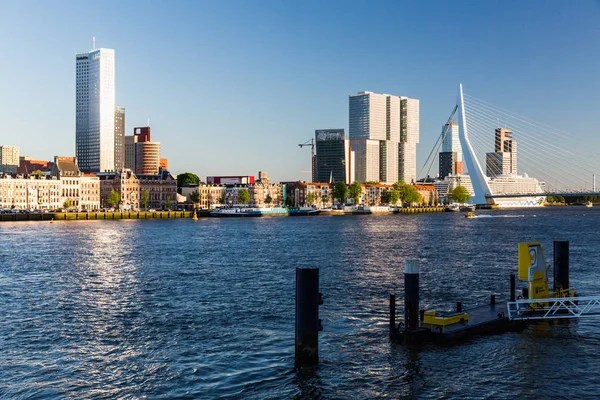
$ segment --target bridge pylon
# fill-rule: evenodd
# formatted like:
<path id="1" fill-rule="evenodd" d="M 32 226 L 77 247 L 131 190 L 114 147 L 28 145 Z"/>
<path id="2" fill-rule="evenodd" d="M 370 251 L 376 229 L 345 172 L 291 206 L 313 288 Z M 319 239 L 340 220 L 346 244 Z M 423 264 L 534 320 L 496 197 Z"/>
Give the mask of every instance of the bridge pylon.
<path id="1" fill-rule="evenodd" d="M 476 204 L 494 204 L 493 195 L 492 191 L 488 183 L 488 180 L 481 167 L 475 155 L 475 153 L 469 139 L 467 121 L 465 110 L 462 82 L 459 86 L 458 104 L 459 116 L 459 137 L 463 152 L 463 156 L 468 170 L 475 195 L 470 200 Z"/>

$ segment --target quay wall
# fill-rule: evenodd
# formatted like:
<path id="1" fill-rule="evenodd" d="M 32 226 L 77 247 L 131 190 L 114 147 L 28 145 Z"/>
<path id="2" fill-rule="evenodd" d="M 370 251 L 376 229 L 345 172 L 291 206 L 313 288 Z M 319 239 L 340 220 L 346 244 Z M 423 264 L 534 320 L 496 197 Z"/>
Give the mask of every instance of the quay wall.
<path id="1" fill-rule="evenodd" d="M 93 212 L 87 213 L 83 212 L 73 213 L 59 213 L 29 214 L 0 214 L 0 221 L 32 221 L 43 220 L 47 221 L 54 220 L 58 221 L 69 220 L 107 220 L 130 219 L 162 219 L 185 218 L 191 218 L 193 212 L 187 211 L 166 211 L 148 212 L 143 211 L 139 212 Z"/>
<path id="2" fill-rule="evenodd" d="M 399 209 L 399 213 L 406 214 L 425 213 L 440 212 L 444 212 L 446 208 L 442 207 L 422 207 L 416 208 L 409 207 L 405 208 L 401 208 Z"/>

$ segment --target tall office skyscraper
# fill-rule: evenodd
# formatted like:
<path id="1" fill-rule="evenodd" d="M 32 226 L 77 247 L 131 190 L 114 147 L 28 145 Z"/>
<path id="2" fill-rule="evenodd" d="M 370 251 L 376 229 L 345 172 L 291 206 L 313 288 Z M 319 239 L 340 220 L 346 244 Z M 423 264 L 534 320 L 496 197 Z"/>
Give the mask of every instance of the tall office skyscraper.
<path id="1" fill-rule="evenodd" d="M 382 94 L 378 94 L 371 92 L 361 92 L 349 96 L 349 137 L 351 141 L 351 148 L 355 153 L 355 180 L 362 183 L 369 181 L 380 181 L 380 141 L 386 141 L 387 136 L 386 132 L 387 124 L 387 96 Z"/>
<path id="2" fill-rule="evenodd" d="M 458 124 L 452 123 L 444 125 L 442 128 L 443 130 L 447 130 L 446 135 L 442 143 L 442 152 L 455 152 L 457 161 L 462 161 L 462 148 L 459 139 L 459 128 Z"/>
<path id="3" fill-rule="evenodd" d="M 135 155 L 136 151 L 135 146 L 139 137 L 132 135 L 130 136 L 125 136 L 124 139 L 125 146 L 124 161 L 124 168 L 129 169 L 135 172 Z"/>
<path id="4" fill-rule="evenodd" d="M 416 152 L 416 147 L 419 142 L 420 130 L 420 121 L 419 100 L 402 97 L 400 104 L 400 132 L 399 155 L 399 162 L 398 179 L 408 183 L 416 182 L 417 177 Z"/>
<path id="5" fill-rule="evenodd" d="M 373 181 L 379 181 L 390 184 L 403 180 L 408 183 L 416 180 L 416 146 L 419 141 L 419 100 L 385 94 L 378 94 L 370 92 L 360 92 L 349 97 L 349 135 L 351 142 L 351 148 L 355 153 L 355 179 L 360 182 Z"/>
<path id="6" fill-rule="evenodd" d="M 115 171 L 115 55 L 113 49 L 100 48 L 76 55 L 76 155 L 81 171 L 87 172 Z"/>
<path id="7" fill-rule="evenodd" d="M 125 134 L 125 106 L 115 106 L 115 114 L 114 145 L 114 149 L 115 170 L 118 171 L 124 168 L 125 156 L 125 142 L 124 138 Z"/>
<path id="8" fill-rule="evenodd" d="M 506 128 L 495 128 L 495 152 L 486 153 L 486 175 L 493 177 L 501 175 L 517 175 L 517 142 L 512 137 L 512 132 Z"/>
<path id="9" fill-rule="evenodd" d="M 330 182 L 331 179 L 336 182 L 352 183 L 352 177 L 350 176 L 351 166 L 351 160 L 350 145 L 348 140 L 346 140 L 344 129 L 326 129 L 315 131 L 316 147 L 316 177 L 315 182 Z"/>
<path id="10" fill-rule="evenodd" d="M 445 132 L 445 136 L 442 143 L 442 150 L 439 155 L 439 177 L 442 179 L 451 174 L 463 174 L 462 148 L 459 139 L 459 124 L 451 123 L 449 124 L 445 124 L 442 128 L 442 132 Z"/>

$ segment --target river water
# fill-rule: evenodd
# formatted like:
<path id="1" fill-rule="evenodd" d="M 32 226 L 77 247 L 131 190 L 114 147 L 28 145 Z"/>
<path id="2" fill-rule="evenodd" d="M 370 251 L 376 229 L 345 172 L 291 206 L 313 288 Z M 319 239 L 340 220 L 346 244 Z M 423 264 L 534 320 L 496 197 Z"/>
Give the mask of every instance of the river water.
<path id="1" fill-rule="evenodd" d="M 569 239 L 571 248 L 571 285 L 584 295 L 600 294 L 600 208 L 558 207 L 546 209 L 478 212 L 492 217 L 467 220 L 462 213 L 374 216 L 182 220 L 146 220 L 0 223 L 0 398 L 76 399 L 83 398 L 232 398 L 270 399 L 299 398 L 343 399 L 350 398 L 597 398 L 600 385 L 600 320 L 592 319 L 559 323 L 538 323 L 520 333 L 478 337 L 454 346 L 427 345 L 417 350 L 388 342 L 388 296 L 391 291 L 403 297 L 403 260 L 414 257 L 420 261 L 422 307 L 452 308 L 459 299 L 465 308 L 488 302 L 490 293 L 508 294 L 510 272 L 516 271 L 517 242 L 542 241 L 548 262 L 552 264 L 552 241 Z M 320 308 L 324 329 L 320 334 L 320 365 L 315 370 L 293 371 L 295 267 L 319 267 L 324 304 Z"/>

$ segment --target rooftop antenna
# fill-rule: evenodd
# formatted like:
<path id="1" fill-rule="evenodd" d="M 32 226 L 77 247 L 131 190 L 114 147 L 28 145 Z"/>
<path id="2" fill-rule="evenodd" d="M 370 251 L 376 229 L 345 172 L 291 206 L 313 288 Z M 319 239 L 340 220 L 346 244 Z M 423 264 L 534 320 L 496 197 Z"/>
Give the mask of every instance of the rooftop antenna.
<path id="1" fill-rule="evenodd" d="M 148 118 L 147 121 L 147 126 L 150 127 L 150 118 Z"/>
<path id="2" fill-rule="evenodd" d="M 95 43 L 95 35 L 93 38 L 93 50 L 97 49 L 96 48 Z"/>

